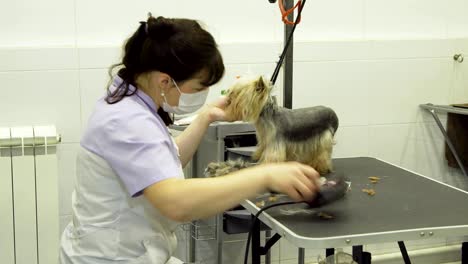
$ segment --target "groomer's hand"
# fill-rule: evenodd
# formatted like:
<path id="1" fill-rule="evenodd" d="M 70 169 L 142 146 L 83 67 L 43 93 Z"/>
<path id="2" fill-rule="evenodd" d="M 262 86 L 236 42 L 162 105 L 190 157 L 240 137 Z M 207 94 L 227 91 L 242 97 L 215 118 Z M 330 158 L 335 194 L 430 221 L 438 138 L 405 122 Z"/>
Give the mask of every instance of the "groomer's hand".
<path id="1" fill-rule="evenodd" d="M 296 162 L 286 162 L 284 163 L 275 163 L 259 165 L 259 167 L 266 173 L 268 188 L 272 191 L 285 194 L 287 195 L 295 201 L 309 201 L 313 199 L 319 189 L 319 181 L 320 175 L 313 167 Z"/>
<path id="2" fill-rule="evenodd" d="M 225 110 L 227 103 L 227 97 L 223 96 L 221 96 L 214 101 L 204 106 L 204 109 L 202 109 L 201 113 L 207 115 L 211 122 L 220 121 L 235 121 L 232 117 L 227 114 Z"/>

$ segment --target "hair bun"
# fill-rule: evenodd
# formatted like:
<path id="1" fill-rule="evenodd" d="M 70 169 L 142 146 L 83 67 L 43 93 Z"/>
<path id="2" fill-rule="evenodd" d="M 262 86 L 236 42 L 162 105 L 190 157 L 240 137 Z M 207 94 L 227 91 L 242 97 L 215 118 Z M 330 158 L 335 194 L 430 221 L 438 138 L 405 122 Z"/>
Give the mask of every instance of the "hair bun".
<path id="1" fill-rule="evenodd" d="M 168 19 L 161 16 L 155 18 L 152 16 L 150 16 L 147 21 L 147 33 L 150 38 L 157 40 L 166 40 L 176 33 L 176 31 L 172 19 Z"/>

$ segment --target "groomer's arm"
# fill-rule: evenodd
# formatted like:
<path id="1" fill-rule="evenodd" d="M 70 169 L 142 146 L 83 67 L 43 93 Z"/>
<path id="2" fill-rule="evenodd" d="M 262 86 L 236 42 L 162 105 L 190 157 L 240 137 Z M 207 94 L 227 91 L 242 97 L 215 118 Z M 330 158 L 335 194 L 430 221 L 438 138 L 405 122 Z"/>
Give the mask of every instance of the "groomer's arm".
<path id="1" fill-rule="evenodd" d="M 183 167 L 185 167 L 192 158 L 200 143 L 200 142 L 204 135 L 210 123 L 212 122 L 210 118 L 207 114 L 199 114 L 195 120 L 175 139 L 177 145 L 179 149 L 180 156 L 180 160 Z"/>
<path id="2" fill-rule="evenodd" d="M 311 167 L 295 162 L 275 163 L 258 165 L 231 173 L 221 177 L 211 178 L 196 178 L 184 179 L 174 178 L 163 180 L 147 187 L 143 192 L 146 199 L 164 215 L 172 220 L 183 222 L 206 218 L 238 205 L 243 199 L 254 197 L 259 194 L 268 191 L 286 194 L 296 201 L 310 200 L 314 197 L 317 190 L 319 174 Z"/>
<path id="3" fill-rule="evenodd" d="M 199 113 L 197 117 L 175 140 L 179 150 L 181 163 L 183 167 L 191 160 L 199 145 L 208 127 L 212 122 L 220 120 L 225 120 L 229 119 L 225 115 L 223 109 L 226 103 L 226 98 L 221 97 L 215 102 L 205 106 Z"/>
<path id="4" fill-rule="evenodd" d="M 147 200 L 165 216 L 175 221 L 182 222 L 186 222 L 209 217 L 236 206 L 241 201 L 247 197 L 250 198 L 267 191 L 267 179 L 264 174 L 258 173 L 248 173 L 239 171 L 231 175 L 227 175 L 223 177 L 211 178 L 171 179 L 164 180 L 146 188 L 143 192 Z M 251 184 L 253 180 L 256 184 Z"/>

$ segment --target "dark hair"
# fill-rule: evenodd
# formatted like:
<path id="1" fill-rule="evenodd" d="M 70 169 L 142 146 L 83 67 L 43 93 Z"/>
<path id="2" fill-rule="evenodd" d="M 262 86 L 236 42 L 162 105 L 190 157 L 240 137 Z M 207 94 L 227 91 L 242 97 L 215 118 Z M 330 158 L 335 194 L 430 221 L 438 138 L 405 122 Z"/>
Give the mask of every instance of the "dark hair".
<path id="1" fill-rule="evenodd" d="M 109 70 L 109 74 L 112 80 L 112 73 L 115 68 L 121 67 L 116 74 L 123 79 L 123 83 L 114 91 L 107 90 L 106 102 L 112 104 L 121 101 L 124 97 L 133 95 L 136 91 L 129 91 L 130 84 L 136 87 L 136 79 L 139 74 L 151 71 L 158 71 L 163 72 L 171 76 L 176 82 L 182 82 L 194 77 L 203 71 L 205 79 L 201 83 L 206 86 L 210 86 L 218 82 L 224 74 L 224 67 L 223 60 L 216 43 L 212 35 L 201 27 L 197 21 L 188 19 L 172 19 L 161 17 L 156 18 L 150 15 L 147 22 L 142 22 L 137 30 L 125 43 L 122 62 L 111 66 Z M 166 125 L 172 123 L 172 121 L 168 114 L 160 107 L 158 113 L 163 119 Z"/>

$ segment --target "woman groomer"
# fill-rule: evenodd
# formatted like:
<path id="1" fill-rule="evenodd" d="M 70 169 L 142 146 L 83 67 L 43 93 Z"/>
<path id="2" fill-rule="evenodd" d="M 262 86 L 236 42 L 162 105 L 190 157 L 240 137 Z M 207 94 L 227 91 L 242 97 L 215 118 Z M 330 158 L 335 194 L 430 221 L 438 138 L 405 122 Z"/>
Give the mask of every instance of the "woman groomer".
<path id="1" fill-rule="evenodd" d="M 217 103 L 205 106 L 196 118 L 174 142 L 166 126 L 172 122 L 168 113 L 180 114 L 193 112 L 203 106 L 210 86 L 218 82 L 224 73 L 222 57 L 212 36 L 195 21 L 187 19 L 172 19 L 150 16 L 125 43 L 122 63 L 111 68 L 119 67 L 117 75 L 113 78 L 106 95 L 97 102 L 81 139 L 77 162 L 76 186 L 73 195 L 73 219 L 62 234 L 60 257 L 61 264 L 75 263 L 80 264 L 112 263 L 137 264 L 182 263 L 171 256 L 176 246 L 175 229 L 178 223 L 209 217 L 235 206 L 245 199 L 267 191 L 273 191 L 286 194 L 298 201 L 310 199 L 315 195 L 318 174 L 313 168 L 297 163 L 284 163 L 261 165 L 235 172 L 222 177 L 184 179 L 182 169 L 192 157 L 210 123 L 216 121 L 232 121 L 223 110 L 224 102 L 222 98 Z"/>

